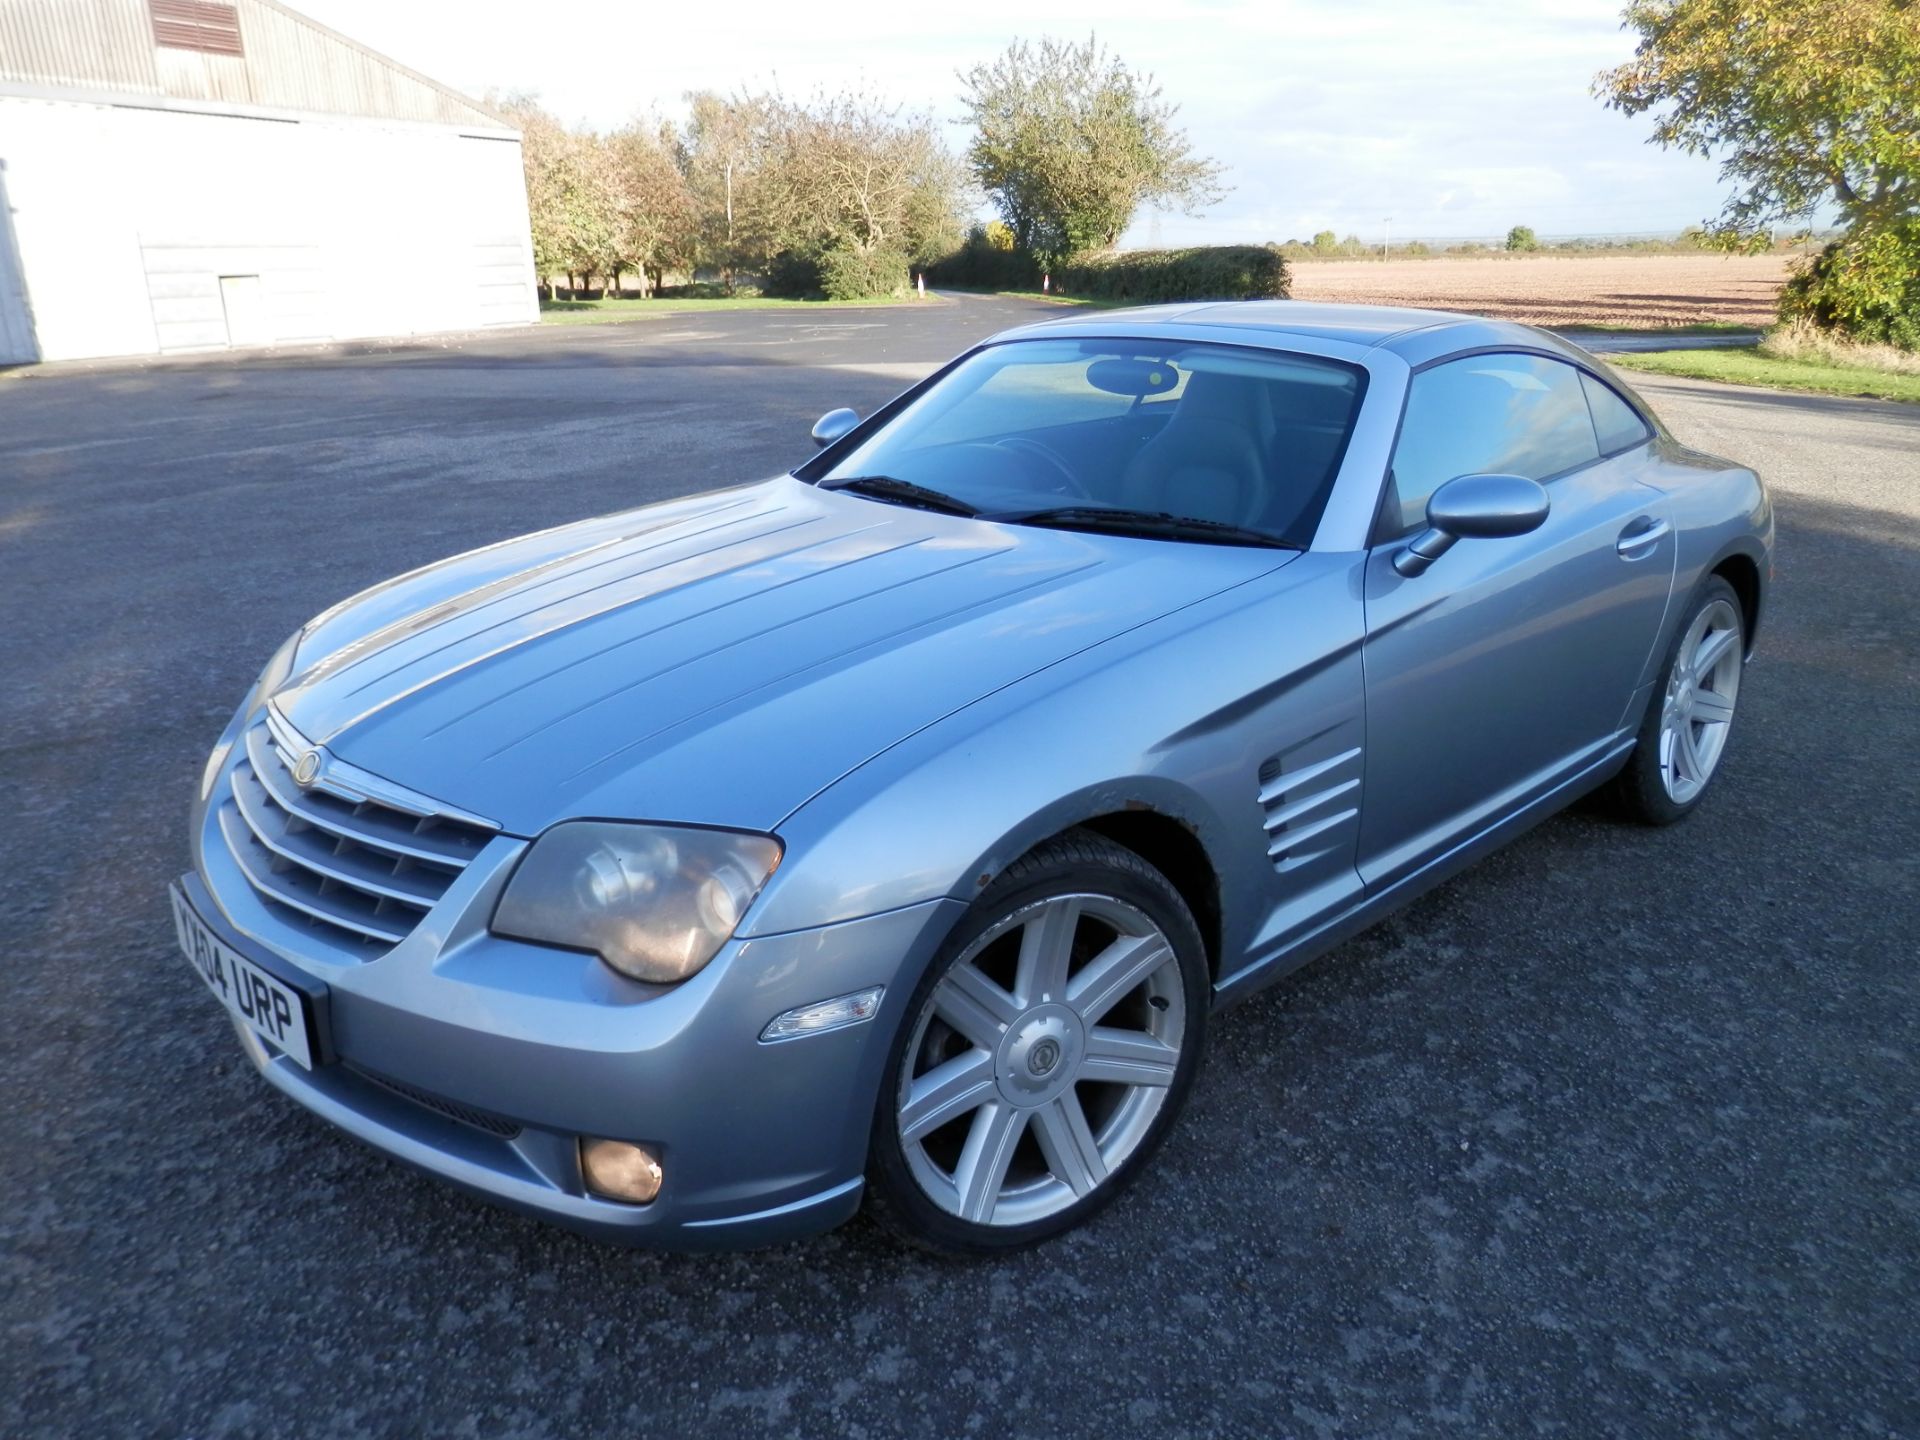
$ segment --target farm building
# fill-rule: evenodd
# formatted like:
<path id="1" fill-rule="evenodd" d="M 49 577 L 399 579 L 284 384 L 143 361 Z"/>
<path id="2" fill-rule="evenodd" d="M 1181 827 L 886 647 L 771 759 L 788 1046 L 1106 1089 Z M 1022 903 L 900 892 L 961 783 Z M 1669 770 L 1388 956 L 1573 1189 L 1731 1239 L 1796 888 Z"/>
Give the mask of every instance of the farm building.
<path id="1" fill-rule="evenodd" d="M 271 0 L 0 0 L 0 362 L 194 351 L 251 345 L 417 334 L 532 321 L 537 315 L 519 136 L 476 103 Z"/>

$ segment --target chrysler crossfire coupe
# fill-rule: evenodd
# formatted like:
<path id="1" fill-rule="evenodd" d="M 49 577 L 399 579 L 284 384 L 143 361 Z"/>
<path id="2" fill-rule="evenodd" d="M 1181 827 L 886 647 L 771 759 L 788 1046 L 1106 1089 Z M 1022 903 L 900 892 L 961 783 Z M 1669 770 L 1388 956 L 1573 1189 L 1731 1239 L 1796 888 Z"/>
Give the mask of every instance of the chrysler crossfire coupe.
<path id="1" fill-rule="evenodd" d="M 1640 822 L 1675 823 L 1700 804 L 1721 766 L 1771 573 L 1772 512 L 1755 473 L 1679 445 L 1640 399 L 1588 353 L 1536 329 L 1423 311 L 1253 301 L 1086 315 L 997 335 L 866 417 L 833 411 L 792 473 L 511 539 L 383 583 L 305 624 L 270 660 L 206 763 L 192 822 L 192 867 L 170 894 L 178 939 L 266 1081 L 337 1127 L 475 1193 L 607 1238 L 684 1248 L 766 1243 L 826 1228 L 864 1208 L 909 1241 L 965 1253 L 1029 1245 L 1087 1220 L 1144 1170 L 1190 1091 L 1213 1017 L 1589 791 Z"/>

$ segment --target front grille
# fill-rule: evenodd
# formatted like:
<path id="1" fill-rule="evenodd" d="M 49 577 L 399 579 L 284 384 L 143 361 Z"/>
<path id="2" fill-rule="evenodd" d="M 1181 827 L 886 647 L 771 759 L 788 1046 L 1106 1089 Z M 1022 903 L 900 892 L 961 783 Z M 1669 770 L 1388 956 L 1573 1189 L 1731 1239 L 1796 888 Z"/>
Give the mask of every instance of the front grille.
<path id="1" fill-rule="evenodd" d="M 521 1127 L 505 1118 L 452 1101 L 405 1083 L 357 1066 L 350 1066 L 356 1074 L 396 1096 L 444 1117 L 502 1139 L 513 1139 L 520 1134 Z"/>
<path id="2" fill-rule="evenodd" d="M 220 806 L 218 821 L 232 858 L 260 899 L 284 919 L 318 928 L 373 957 L 405 938 L 495 832 L 443 814 L 413 813 L 393 805 L 295 782 L 291 758 L 265 718 L 246 732 L 244 757 L 231 772 L 231 805 Z"/>

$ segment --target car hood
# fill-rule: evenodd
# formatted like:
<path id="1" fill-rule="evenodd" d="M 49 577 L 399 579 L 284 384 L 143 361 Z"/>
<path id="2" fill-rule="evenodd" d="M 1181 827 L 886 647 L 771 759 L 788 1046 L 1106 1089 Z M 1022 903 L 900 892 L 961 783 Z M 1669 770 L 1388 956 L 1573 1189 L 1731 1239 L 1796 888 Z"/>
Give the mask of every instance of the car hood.
<path id="1" fill-rule="evenodd" d="M 404 575 L 337 606 L 311 624 L 274 706 L 305 737 L 360 768 L 528 835 L 569 816 L 633 818 L 770 829 L 824 787 L 916 730 L 1095 643 L 1287 563 L 1288 553 L 1011 526 L 909 509 L 782 479 L 609 516 L 505 542 Z"/>

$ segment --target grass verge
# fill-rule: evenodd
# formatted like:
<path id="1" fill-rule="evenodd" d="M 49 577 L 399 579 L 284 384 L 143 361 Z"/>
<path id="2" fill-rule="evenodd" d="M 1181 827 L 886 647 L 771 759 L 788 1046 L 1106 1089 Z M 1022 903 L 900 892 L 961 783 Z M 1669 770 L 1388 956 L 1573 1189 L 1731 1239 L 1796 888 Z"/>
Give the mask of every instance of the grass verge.
<path id="1" fill-rule="evenodd" d="M 1635 323 L 1585 323 L 1550 326 L 1559 333 L 1575 333 L 1582 332 L 1616 334 L 1701 335 L 1756 334 L 1763 328 L 1752 324 L 1732 322 L 1699 322 L 1683 324 L 1664 324 L 1656 322 L 1639 322 Z"/>
<path id="2" fill-rule="evenodd" d="M 1754 347 L 1733 347 L 1606 355 L 1607 362 L 1621 368 L 1743 385 L 1920 403 L 1920 374 L 1900 374 L 1866 368 L 1770 357 Z"/>
<path id="3" fill-rule="evenodd" d="M 1046 303 L 1067 307 L 1103 309 L 1122 308 L 1140 303 L 1129 300 L 1068 296 L 1055 292 L 1023 291 L 972 292 L 975 293 L 990 293 L 996 298 L 1014 299 Z"/>
<path id="4" fill-rule="evenodd" d="M 944 285 L 938 288 L 945 294 L 1030 301 L 1072 308 L 1093 308 L 1098 309 L 1123 308 L 1144 303 L 1130 300 L 1067 296 L 1057 292 L 976 289 L 969 287 Z"/>
<path id="5" fill-rule="evenodd" d="M 541 301 L 540 308 L 543 324 L 591 324 L 631 322 L 672 315 L 738 310 L 780 309 L 817 311 L 826 309 L 861 308 L 939 303 L 931 296 L 924 302 L 913 300 L 878 299 L 837 301 L 756 297 Z"/>

